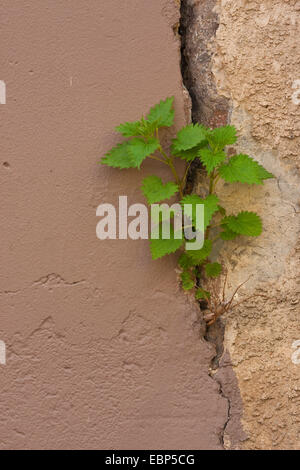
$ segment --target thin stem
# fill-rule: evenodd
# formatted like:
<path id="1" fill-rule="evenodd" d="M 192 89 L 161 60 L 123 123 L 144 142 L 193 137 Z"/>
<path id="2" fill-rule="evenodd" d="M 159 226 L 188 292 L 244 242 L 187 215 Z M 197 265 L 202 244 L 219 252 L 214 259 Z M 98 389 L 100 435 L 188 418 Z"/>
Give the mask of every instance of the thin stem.
<path id="1" fill-rule="evenodd" d="M 213 187 L 213 189 L 214 191 L 217 184 L 221 177 L 219 176 L 221 175 L 217 175 L 214 182 Z"/>
<path id="2" fill-rule="evenodd" d="M 228 310 L 230 309 L 233 301 L 236 295 L 241 288 L 243 286 L 254 276 L 252 275 L 250 276 L 249 277 L 249 278 L 237 287 L 232 296 L 230 301 L 229 302 L 228 306 Z"/>
<path id="3" fill-rule="evenodd" d="M 179 192 L 182 199 L 183 198 L 182 183 L 178 175 L 172 159 L 169 159 L 169 165 L 173 174 L 177 184 L 179 188 Z"/>
<path id="4" fill-rule="evenodd" d="M 182 183 L 177 173 L 176 169 L 174 165 L 173 158 L 168 157 L 168 156 L 162 147 L 161 142 L 158 149 L 161 154 L 163 157 L 163 159 L 156 158 L 160 161 L 168 165 L 170 168 L 177 184 L 179 188 L 179 192 L 182 199 L 183 198 Z M 156 136 L 159 141 L 159 132 L 157 127 L 156 132 Z"/>
<path id="5" fill-rule="evenodd" d="M 228 269 L 226 269 L 226 271 L 224 283 L 222 296 L 223 304 L 225 301 L 226 288 L 228 276 Z"/>
<path id="6" fill-rule="evenodd" d="M 214 171 L 213 171 L 210 176 L 209 192 L 209 194 L 210 196 L 213 192 L 214 188 L 214 179 L 215 181 Z"/>
<path id="7" fill-rule="evenodd" d="M 160 144 L 159 150 L 165 160 L 164 161 L 170 168 L 177 184 L 179 188 L 179 192 L 182 199 L 183 198 L 182 183 L 178 175 L 172 158 L 169 158 L 165 151 L 163 149 L 161 145 Z"/>
<path id="8" fill-rule="evenodd" d="M 266 297 L 262 294 L 254 294 L 244 299 L 236 304 L 232 305 L 231 310 L 232 310 L 238 306 L 251 299 L 255 297 Z"/>
<path id="9" fill-rule="evenodd" d="M 191 167 L 192 161 L 187 165 L 187 166 L 182 182 L 182 188 L 183 190 L 186 184 L 186 181 L 190 167 Z"/>
<path id="10" fill-rule="evenodd" d="M 167 165 L 169 164 L 165 161 L 166 160 L 160 158 L 153 155 L 149 156 L 149 158 L 156 160 Z"/>

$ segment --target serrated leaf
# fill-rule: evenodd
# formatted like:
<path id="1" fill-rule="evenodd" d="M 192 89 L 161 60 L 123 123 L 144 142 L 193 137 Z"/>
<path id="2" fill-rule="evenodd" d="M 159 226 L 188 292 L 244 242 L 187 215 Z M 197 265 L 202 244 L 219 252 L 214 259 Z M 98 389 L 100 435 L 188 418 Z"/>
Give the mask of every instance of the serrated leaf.
<path id="1" fill-rule="evenodd" d="M 191 259 L 194 264 L 195 265 L 200 264 L 207 258 L 208 258 L 212 250 L 212 241 L 210 240 L 205 240 L 203 246 L 201 250 L 189 250 L 188 253 L 189 258 Z"/>
<path id="2" fill-rule="evenodd" d="M 189 256 L 185 253 L 183 253 L 180 257 L 178 263 L 181 268 L 185 270 L 190 268 L 194 266 L 194 263 Z"/>
<path id="3" fill-rule="evenodd" d="M 231 126 L 227 125 L 229 126 L 223 126 L 209 131 L 208 134 L 208 139 L 210 144 L 212 148 L 216 151 L 224 149 L 225 146 L 229 145 L 233 145 L 237 140 L 237 132 L 235 126 Z"/>
<path id="4" fill-rule="evenodd" d="M 162 201 L 171 197 L 177 192 L 179 191 L 179 186 L 172 182 L 165 183 L 164 185 L 160 177 L 155 176 L 149 176 L 143 180 L 142 191 L 147 199 L 149 205 Z"/>
<path id="5" fill-rule="evenodd" d="M 207 146 L 207 141 L 203 141 L 203 143 L 199 145 L 188 150 L 181 150 L 180 152 L 176 151 L 173 145 L 172 144 L 171 151 L 174 156 L 186 161 L 187 162 L 191 162 L 197 158 L 199 157 L 199 152 L 206 144 Z"/>
<path id="6" fill-rule="evenodd" d="M 224 229 L 226 229 L 222 232 L 220 234 L 221 239 L 225 241 L 229 241 L 233 240 L 238 237 L 238 234 L 229 229 L 227 226 L 224 226 Z"/>
<path id="7" fill-rule="evenodd" d="M 195 225 L 196 221 L 195 219 L 196 215 L 196 204 L 204 204 L 204 231 L 208 227 L 214 214 L 214 213 L 218 211 L 218 206 L 219 200 L 216 195 L 208 195 L 207 198 L 203 199 L 196 195 L 188 195 L 183 198 L 181 202 L 182 206 L 185 204 L 191 204 L 193 207 L 193 220 L 192 220 Z"/>
<path id="8" fill-rule="evenodd" d="M 183 289 L 187 291 L 193 289 L 195 285 L 195 279 L 190 271 L 183 271 L 180 276 L 181 277 L 182 285 Z"/>
<path id="9" fill-rule="evenodd" d="M 141 132 L 141 121 L 138 121 L 134 122 L 127 122 L 116 127 L 116 130 L 121 133 L 124 137 L 132 137 L 142 135 Z"/>
<path id="10" fill-rule="evenodd" d="M 184 241 L 184 239 L 175 239 L 174 236 L 174 229 L 171 225 L 170 230 L 170 239 L 163 239 L 162 240 L 161 235 L 159 239 L 151 239 L 150 242 L 150 248 L 152 256 L 154 260 L 175 252 L 183 245 Z"/>
<path id="11" fill-rule="evenodd" d="M 274 176 L 266 170 L 256 161 L 247 155 L 243 154 L 239 154 L 231 158 L 227 164 L 222 165 L 219 169 L 219 173 L 224 180 L 231 183 L 238 182 L 250 184 L 263 184 L 263 180 L 266 179 L 273 178 Z"/>
<path id="12" fill-rule="evenodd" d="M 229 216 L 222 220 L 222 224 L 226 225 L 230 230 L 238 234 L 248 236 L 256 237 L 262 234 L 262 220 L 257 214 L 253 212 L 244 211 L 235 216 Z"/>
<path id="13" fill-rule="evenodd" d="M 128 151 L 131 157 L 134 162 L 136 167 L 140 168 L 141 164 L 145 158 L 151 155 L 158 149 L 160 144 L 157 138 L 150 138 L 146 140 L 142 138 L 135 138 L 128 142 Z"/>
<path id="14" fill-rule="evenodd" d="M 189 124 L 178 132 L 177 138 L 173 140 L 172 149 L 175 153 L 180 154 L 181 151 L 186 151 L 192 149 L 206 141 L 206 131 L 204 127 L 198 124 Z"/>
<path id="15" fill-rule="evenodd" d="M 174 117 L 175 113 L 173 107 L 174 100 L 174 96 L 168 98 L 164 101 L 160 101 L 160 103 L 154 106 L 150 111 L 147 117 L 147 121 L 154 124 L 157 128 L 160 127 L 171 127 L 174 122 Z"/>
<path id="16" fill-rule="evenodd" d="M 205 289 L 200 288 L 196 290 L 195 296 L 196 300 L 208 300 L 211 296 L 209 292 L 204 290 Z"/>
<path id="17" fill-rule="evenodd" d="M 131 122 L 127 122 L 116 127 L 116 130 L 121 133 L 124 137 L 134 137 L 141 136 L 148 137 L 153 135 L 155 131 L 156 127 L 154 124 L 147 121 L 143 118 L 139 121 Z"/>
<path id="18" fill-rule="evenodd" d="M 208 173 L 209 174 L 217 167 L 223 162 L 226 160 L 227 156 L 223 151 L 214 152 L 210 149 L 206 148 L 199 151 L 200 159 L 201 161 L 204 165 L 205 166 Z"/>
<path id="19" fill-rule="evenodd" d="M 222 268 L 221 264 L 217 263 L 210 263 L 205 266 L 206 275 L 213 278 L 217 277 L 221 274 L 222 270 Z"/>
<path id="20" fill-rule="evenodd" d="M 130 152 L 129 151 L 129 146 L 128 142 L 124 142 L 111 149 L 99 163 L 112 167 L 122 169 L 133 168 L 137 166 L 135 161 L 134 161 Z"/>

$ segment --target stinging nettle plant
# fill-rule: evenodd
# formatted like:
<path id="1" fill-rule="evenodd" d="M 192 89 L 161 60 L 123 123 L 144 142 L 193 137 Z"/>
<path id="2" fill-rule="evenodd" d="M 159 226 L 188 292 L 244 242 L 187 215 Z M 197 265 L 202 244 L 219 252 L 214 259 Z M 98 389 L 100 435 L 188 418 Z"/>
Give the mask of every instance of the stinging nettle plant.
<path id="1" fill-rule="evenodd" d="M 227 126 L 210 129 L 198 124 L 190 124 L 182 128 L 173 140 L 169 151 L 163 149 L 159 135 L 159 129 L 173 126 L 175 113 L 173 107 L 174 97 L 170 97 L 153 107 L 146 118 L 142 117 L 140 121 L 123 123 L 115 129 L 128 139 L 113 148 L 99 163 L 112 167 L 121 169 L 136 168 L 140 169 L 142 162 L 147 158 L 153 159 L 169 167 L 173 177 L 173 181 L 165 183 L 157 176 L 149 176 L 143 180 L 142 191 L 149 204 L 159 203 L 177 195 L 183 208 L 187 204 L 192 206 L 193 213 L 191 225 L 196 228 L 196 208 L 198 204 L 204 204 L 204 244 L 200 250 L 184 250 L 185 238 L 176 239 L 171 227 L 171 239 L 164 239 L 160 233 L 159 238 L 150 240 L 151 255 L 154 260 L 179 250 L 183 251 L 179 259 L 180 275 L 183 289 L 187 291 L 195 289 L 195 299 L 206 302 L 208 313 L 205 318 L 209 326 L 222 315 L 240 304 L 233 305 L 234 297 L 242 285 L 238 286 L 230 300 L 226 301 L 225 294 L 227 276 L 226 272 L 222 296 L 219 297 L 214 281 L 222 274 L 222 264 L 209 260 L 216 240 L 230 241 L 240 236 L 257 237 L 262 233 L 262 221 L 258 214 L 246 210 L 234 215 L 228 215 L 225 208 L 221 205 L 216 190 L 220 178 L 229 183 L 241 183 L 262 185 L 264 180 L 275 177 L 247 154 L 230 156 L 226 153 L 225 148 L 236 143 L 237 137 L 235 126 Z M 189 195 L 184 194 L 188 172 L 192 163 L 197 157 L 201 160 L 207 176 L 207 194 L 204 199 L 195 194 Z M 184 175 L 181 179 L 176 168 L 176 159 L 184 160 L 187 164 Z M 211 285 L 210 291 L 204 289 L 201 283 L 206 286 Z"/>

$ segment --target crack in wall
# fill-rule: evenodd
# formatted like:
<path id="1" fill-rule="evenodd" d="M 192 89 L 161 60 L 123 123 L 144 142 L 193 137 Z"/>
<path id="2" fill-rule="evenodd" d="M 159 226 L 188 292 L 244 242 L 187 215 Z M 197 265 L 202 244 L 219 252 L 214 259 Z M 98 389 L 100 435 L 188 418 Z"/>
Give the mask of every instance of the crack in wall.
<path id="1" fill-rule="evenodd" d="M 181 39 L 181 67 L 183 83 L 190 95 L 192 104 L 192 121 L 210 127 L 217 127 L 229 123 L 231 109 L 229 100 L 218 94 L 212 71 L 213 47 L 213 41 L 219 26 L 218 16 L 214 9 L 216 0 L 204 0 L 200 4 L 199 0 L 181 0 L 179 34 Z M 215 347 L 216 354 L 211 361 L 209 373 L 210 377 L 218 383 L 219 393 L 228 403 L 227 417 L 220 435 L 220 442 L 223 448 L 226 449 L 225 436 L 231 417 L 232 406 L 230 398 L 225 393 L 222 381 L 216 375 L 220 367 L 220 362 L 224 354 L 224 345 L 225 325 L 221 318 L 214 325 L 205 327 L 202 333 L 204 339 Z M 197 158 L 191 166 L 187 179 L 186 192 L 192 192 L 197 173 L 201 167 L 201 163 Z M 200 302 L 200 311 L 204 310 L 206 306 Z"/>

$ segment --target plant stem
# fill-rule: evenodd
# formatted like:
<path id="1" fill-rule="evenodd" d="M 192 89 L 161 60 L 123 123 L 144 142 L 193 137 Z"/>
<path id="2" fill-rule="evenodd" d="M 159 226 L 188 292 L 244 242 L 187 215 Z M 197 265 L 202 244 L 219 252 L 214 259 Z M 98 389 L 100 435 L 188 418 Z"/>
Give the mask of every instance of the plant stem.
<path id="1" fill-rule="evenodd" d="M 149 156 L 149 158 L 156 160 L 167 165 L 169 164 L 165 161 L 166 160 L 160 158 L 153 155 Z"/>
<path id="2" fill-rule="evenodd" d="M 179 192 L 182 199 L 183 198 L 182 183 L 178 175 L 172 159 L 170 157 L 169 161 L 169 165 L 174 176 L 176 182 L 179 188 Z"/>
<path id="3" fill-rule="evenodd" d="M 191 166 L 191 163 L 193 162 L 189 162 L 189 164 L 187 166 L 182 182 L 182 188 L 183 190 L 185 186 L 188 173 Z"/>
<path id="4" fill-rule="evenodd" d="M 179 188 L 179 192 L 182 199 L 183 198 L 182 183 L 182 182 L 179 177 L 174 164 L 173 159 L 172 157 L 169 157 L 163 149 L 161 145 L 160 144 L 159 150 L 161 154 L 164 158 L 163 160 L 159 159 L 161 161 L 162 161 L 169 166 L 175 179 L 175 181 Z"/>
<path id="5" fill-rule="evenodd" d="M 214 187 L 215 175 L 214 171 L 213 171 L 210 176 L 209 189 L 209 195 L 213 194 Z M 205 237 L 205 239 L 208 239 L 210 233 L 211 227 L 212 226 L 208 226 L 206 230 Z"/>

